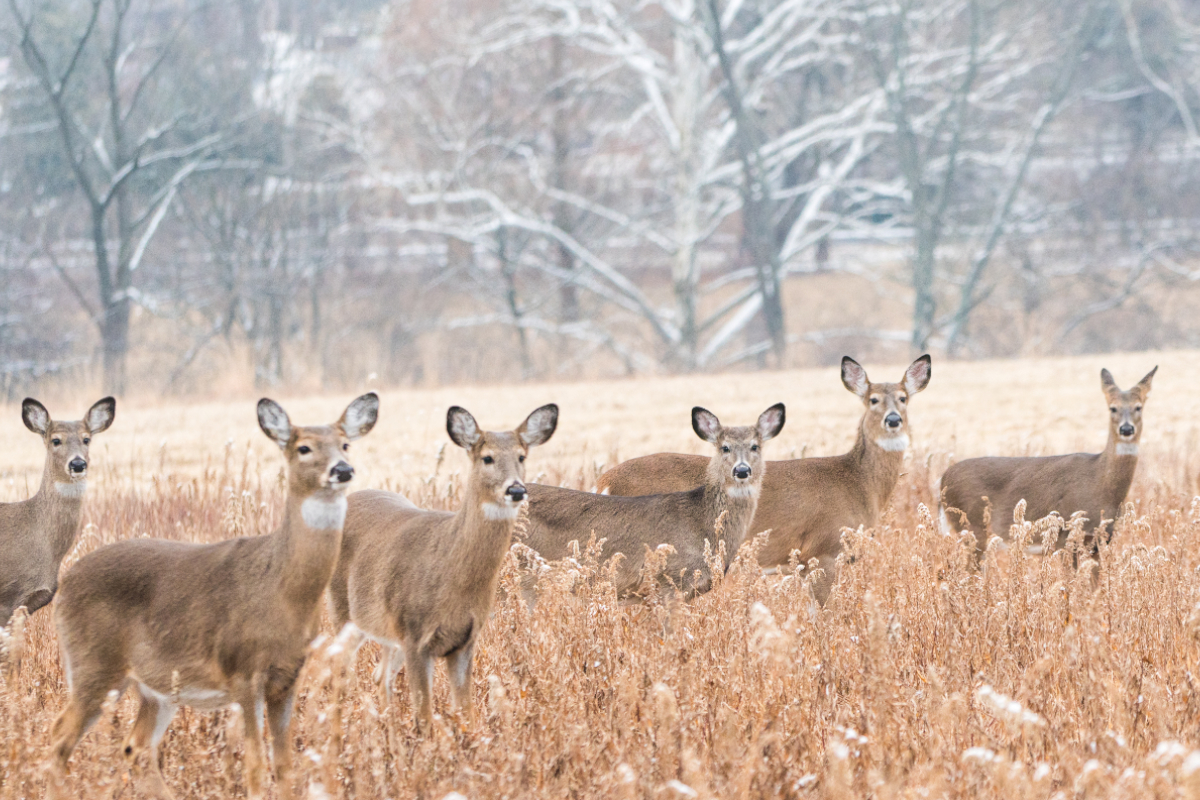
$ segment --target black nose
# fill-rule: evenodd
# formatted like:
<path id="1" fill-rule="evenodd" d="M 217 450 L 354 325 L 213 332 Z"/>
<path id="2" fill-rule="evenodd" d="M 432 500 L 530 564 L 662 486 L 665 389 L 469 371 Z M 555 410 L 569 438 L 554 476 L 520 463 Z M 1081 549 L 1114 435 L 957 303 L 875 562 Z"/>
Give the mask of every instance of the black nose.
<path id="1" fill-rule="evenodd" d="M 737 464 L 733 470 L 733 474 L 736 479 L 743 480 L 749 478 L 751 474 L 751 468 L 745 464 Z"/>
<path id="2" fill-rule="evenodd" d="M 527 490 L 525 486 L 521 484 L 513 484 L 507 488 L 506 495 L 514 502 L 520 502 L 524 500 L 527 494 Z"/>
<path id="3" fill-rule="evenodd" d="M 332 467 L 330 472 L 333 482 L 338 483 L 350 482 L 354 474 L 354 468 L 344 461 L 341 461 Z"/>
<path id="4" fill-rule="evenodd" d="M 902 423 L 902 419 L 899 414 L 892 412 L 885 417 L 885 424 L 890 428 L 894 429 L 900 427 Z"/>
<path id="5" fill-rule="evenodd" d="M 1120 426 L 1119 431 L 1120 435 L 1128 437 L 1133 435 L 1135 433 L 1135 429 L 1133 425 L 1127 423 Z"/>
<path id="6" fill-rule="evenodd" d="M 82 473 L 86 471 L 87 465 L 86 461 L 81 458 L 77 457 L 68 463 L 68 467 L 72 473 Z"/>

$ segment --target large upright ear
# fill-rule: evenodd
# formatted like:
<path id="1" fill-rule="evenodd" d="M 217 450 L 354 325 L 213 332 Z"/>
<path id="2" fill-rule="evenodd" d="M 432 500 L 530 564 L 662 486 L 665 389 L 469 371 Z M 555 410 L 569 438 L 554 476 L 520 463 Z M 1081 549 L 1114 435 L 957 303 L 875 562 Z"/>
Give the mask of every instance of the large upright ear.
<path id="1" fill-rule="evenodd" d="M 865 369 L 857 362 L 848 356 L 844 356 L 841 365 L 841 375 L 843 384 L 847 389 L 861 398 L 865 398 L 869 388 L 869 381 Z"/>
<path id="2" fill-rule="evenodd" d="M 41 436 L 46 435 L 51 419 L 49 413 L 40 402 L 32 398 L 26 398 L 22 404 L 22 419 L 28 429 Z"/>
<path id="3" fill-rule="evenodd" d="M 517 436 L 526 447 L 541 445 L 548 441 L 556 430 L 559 409 L 557 405 L 552 403 L 540 407 L 531 413 L 526 419 L 516 430 Z"/>
<path id="4" fill-rule="evenodd" d="M 699 406 L 693 408 L 691 416 L 693 429 L 700 438 L 714 445 L 718 443 L 722 427 L 716 415 Z"/>
<path id="5" fill-rule="evenodd" d="M 115 399 L 110 396 L 97 401 L 88 411 L 84 419 L 85 424 L 92 435 L 105 431 L 111 426 L 115 417 Z"/>
<path id="6" fill-rule="evenodd" d="M 447 413 L 447 432 L 452 441 L 457 445 L 469 451 L 482 437 L 474 417 L 465 409 L 457 406 L 452 406 Z"/>
<path id="7" fill-rule="evenodd" d="M 785 421 L 785 407 L 783 403 L 777 403 L 766 410 L 760 416 L 757 423 L 757 429 L 760 441 L 765 442 L 777 436 L 783 428 Z"/>
<path id="8" fill-rule="evenodd" d="M 370 432 L 376 423 L 379 409 L 379 399 L 376 393 L 370 392 L 355 399 L 344 411 L 338 423 L 347 439 L 354 440 Z"/>
<path id="9" fill-rule="evenodd" d="M 929 354 L 924 354 L 913 362 L 906 370 L 903 381 L 903 386 L 910 396 L 925 389 L 931 379 L 931 358 Z"/>
<path id="10" fill-rule="evenodd" d="M 257 406 L 257 413 L 260 426 L 264 433 L 278 445 L 282 448 L 286 448 L 291 436 L 292 427 L 288 415 L 279 404 L 269 398 L 261 398 Z"/>
<path id="11" fill-rule="evenodd" d="M 1101 381 L 1102 391 L 1107 395 L 1112 392 L 1119 391 L 1111 372 L 1105 368 L 1102 368 L 1101 373 Z"/>
<path id="12" fill-rule="evenodd" d="M 1140 392 L 1140 395 L 1144 400 L 1150 391 L 1153 378 L 1156 373 L 1158 367 L 1156 365 L 1152 370 L 1139 381 L 1135 388 Z"/>

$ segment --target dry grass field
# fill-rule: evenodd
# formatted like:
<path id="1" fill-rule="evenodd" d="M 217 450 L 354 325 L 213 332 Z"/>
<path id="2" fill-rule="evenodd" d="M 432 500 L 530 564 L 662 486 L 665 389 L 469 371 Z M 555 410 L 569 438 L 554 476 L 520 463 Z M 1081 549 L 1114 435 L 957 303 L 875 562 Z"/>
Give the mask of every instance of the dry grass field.
<path id="1" fill-rule="evenodd" d="M 934 365 L 931 387 L 911 403 L 913 447 L 886 520 L 877 530 L 847 533 L 848 561 L 827 607 L 818 609 L 800 578 L 763 575 L 745 551 L 718 588 L 690 604 L 619 605 L 604 572 L 587 554 L 553 569 L 532 612 L 513 593 L 503 596 L 476 652 L 477 724 L 467 731 L 445 718 L 433 738 L 415 737 L 407 692 L 386 708 L 370 679 L 379 651 L 369 644 L 352 660 L 328 638 L 314 644 L 293 726 L 298 792 L 309 798 L 604 798 L 1111 797 L 1200 797 L 1200 605 L 1200 391 L 1200 352 Z M 659 450 L 704 452 L 688 422 L 691 405 L 704 404 L 728 423 L 747 424 L 772 401 L 787 402 L 789 422 L 767 456 L 824 455 L 848 448 L 862 407 L 829 370 L 585 383 L 383 392 L 380 425 L 350 452 L 362 487 L 391 487 L 429 506 L 454 508 L 466 458 L 445 444 L 444 409 L 453 402 L 469 408 L 485 427 L 513 426 L 538 404 L 555 401 L 562 409 L 558 434 L 530 456 L 529 477 L 588 488 L 606 463 Z M 269 531 L 279 519 L 281 456 L 256 428 L 252 397 L 188 405 L 120 404 L 113 428 L 95 440 L 83 535 L 63 568 L 103 543 L 141 535 L 203 541 Z M 1124 388 L 1160 364 L 1147 408 L 1141 460 L 1128 512 L 1096 561 L 1066 553 L 989 552 L 980 570 L 971 555 L 972 540 L 942 534 L 926 512 L 934 479 L 952 458 L 1102 448 L 1107 420 L 1097 373 L 1107 365 Z M 44 611 L 10 632 L 0 684 L 0 799 L 40 797 L 50 727 L 66 692 L 50 614 Z M 199 713 L 184 709 L 164 739 L 164 773 L 180 798 L 244 797 L 240 729 L 235 712 Z M 114 700 L 72 758 L 71 790 L 86 798 L 134 798 L 120 747 L 132 721 L 134 703 Z M 0 411 L 0 500 L 21 499 L 38 488 L 42 447 L 10 406 Z M 330 422 L 346 404 L 346 397 L 278 398 L 298 423 Z M 50 412 L 74 419 L 95 397 L 49 398 Z M 904 366 L 867 364 L 873 380 L 897 380 Z M 438 668 L 436 708 L 447 706 L 447 684 Z M 1039 542 L 1041 528 L 1028 524 L 1018 535 Z M 514 557 L 502 581 L 518 580 Z"/>

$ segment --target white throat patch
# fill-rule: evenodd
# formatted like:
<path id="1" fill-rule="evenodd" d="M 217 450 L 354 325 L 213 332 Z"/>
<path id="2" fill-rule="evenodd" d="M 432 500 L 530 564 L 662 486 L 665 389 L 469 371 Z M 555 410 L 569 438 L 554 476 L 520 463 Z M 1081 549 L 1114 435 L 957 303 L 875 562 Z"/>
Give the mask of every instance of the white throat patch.
<path id="1" fill-rule="evenodd" d="M 876 438 L 876 443 L 882 450 L 890 452 L 902 452 L 906 450 L 909 444 L 909 438 L 907 434 L 902 434 L 898 436 L 884 437 Z"/>
<path id="2" fill-rule="evenodd" d="M 726 488 L 726 493 L 729 498 L 734 499 L 743 499 L 757 497 L 759 493 L 759 485 L 750 483 L 744 484 L 735 484 Z"/>
<path id="3" fill-rule="evenodd" d="M 344 496 L 331 501 L 310 497 L 303 501 L 301 507 L 302 518 L 308 527 L 315 530 L 331 530 L 343 528 L 347 506 L 347 502 Z"/>
<path id="4" fill-rule="evenodd" d="M 486 502 L 481 504 L 481 508 L 485 518 L 492 521 L 509 521 L 517 519 L 521 508 L 521 504 L 500 504 L 492 502 Z"/>
<path id="5" fill-rule="evenodd" d="M 81 498 L 85 495 L 87 487 L 86 481 L 77 481 L 73 482 L 54 482 L 55 489 L 59 495 L 68 498 L 76 499 Z"/>
<path id="6" fill-rule="evenodd" d="M 1128 443 L 1118 442 L 1115 447 L 1115 453 L 1119 456 L 1137 456 L 1139 453 L 1139 447 L 1138 443 Z"/>

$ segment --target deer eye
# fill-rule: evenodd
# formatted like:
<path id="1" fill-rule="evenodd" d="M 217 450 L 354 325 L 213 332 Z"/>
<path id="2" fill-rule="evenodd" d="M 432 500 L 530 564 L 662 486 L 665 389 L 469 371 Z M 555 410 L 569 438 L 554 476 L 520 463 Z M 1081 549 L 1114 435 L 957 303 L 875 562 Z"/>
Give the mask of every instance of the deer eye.
<path id="1" fill-rule="evenodd" d="M 759 448 L 758 444 L 754 444 L 750 448 L 752 452 L 758 452 Z"/>
<path id="2" fill-rule="evenodd" d="M 728 445 L 723 445 L 725 446 L 722 446 L 722 452 L 724 453 L 728 453 L 732 451 Z"/>
<path id="3" fill-rule="evenodd" d="M 312 451 L 310 447 L 301 445 L 298 449 L 298 453 L 302 455 L 311 453 Z"/>
<path id="4" fill-rule="evenodd" d="M 1135 412 L 1141 412 L 1142 408 L 1141 404 L 1137 406 L 1135 406 Z"/>
<path id="5" fill-rule="evenodd" d="M 342 447 L 343 451 L 347 451 L 351 448 L 350 447 L 349 443 L 343 443 Z"/>
<path id="6" fill-rule="evenodd" d="M 85 437 L 82 441 L 84 445 L 89 445 L 90 443 L 90 438 Z"/>
<path id="7" fill-rule="evenodd" d="M 494 458 L 489 455 L 487 456 L 483 456 L 482 461 L 485 465 L 489 465 L 494 463 Z"/>
<path id="8" fill-rule="evenodd" d="M 1115 413 L 1117 413 L 1118 409 L 1114 406 L 1113 406 L 1111 407 L 1110 408 L 1110 412 Z"/>
<path id="9" fill-rule="evenodd" d="M 62 444 L 62 440 L 58 438 L 54 438 L 53 440 L 52 438 L 52 445 L 56 446 L 60 446 Z"/>
<path id="10" fill-rule="evenodd" d="M 520 463 L 524 463 L 526 459 L 526 455 L 519 455 L 518 459 Z"/>
<path id="11" fill-rule="evenodd" d="M 870 400 L 871 405 L 876 405 L 880 402 L 880 398 L 876 397 L 871 397 Z"/>
<path id="12" fill-rule="evenodd" d="M 904 404 L 906 404 L 907 399 L 908 398 L 904 396 L 900 396 L 898 399 L 899 403 Z"/>

